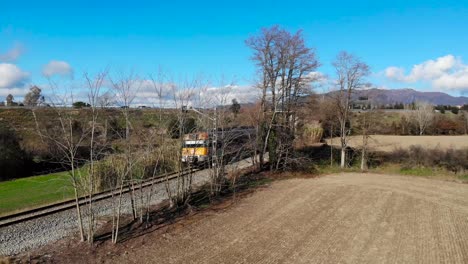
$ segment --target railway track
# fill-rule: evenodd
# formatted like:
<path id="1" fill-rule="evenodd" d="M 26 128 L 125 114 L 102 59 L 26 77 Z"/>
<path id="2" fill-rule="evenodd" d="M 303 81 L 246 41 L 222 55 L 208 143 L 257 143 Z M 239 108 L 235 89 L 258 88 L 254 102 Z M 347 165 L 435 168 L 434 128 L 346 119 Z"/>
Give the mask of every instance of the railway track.
<path id="1" fill-rule="evenodd" d="M 74 208 L 76 208 L 76 203 L 75 199 L 72 199 L 60 202 L 43 206 L 29 210 L 27 210 L 12 214 L 0 217 L 0 229 L 7 226 L 53 214 Z M 133 185 L 133 190 L 138 190 L 152 185 L 161 183 L 165 181 L 174 179 L 178 177 L 187 175 L 195 172 L 201 170 L 200 166 L 188 169 L 181 172 L 168 173 L 151 179 L 148 179 L 140 183 Z M 92 198 L 93 202 L 104 200 L 120 194 L 120 189 L 111 190 L 95 193 Z M 81 197 L 78 202 L 80 206 L 89 203 L 89 197 Z M 122 188 L 122 194 L 130 192 L 132 189 L 132 185 L 128 184 Z"/>

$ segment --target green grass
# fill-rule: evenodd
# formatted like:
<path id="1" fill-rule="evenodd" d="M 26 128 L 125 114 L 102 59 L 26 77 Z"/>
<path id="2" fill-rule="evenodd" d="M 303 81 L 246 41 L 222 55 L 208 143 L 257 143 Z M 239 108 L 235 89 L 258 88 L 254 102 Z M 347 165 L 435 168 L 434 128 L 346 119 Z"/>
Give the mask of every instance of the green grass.
<path id="1" fill-rule="evenodd" d="M 253 188 L 267 184 L 272 182 L 273 181 L 272 179 L 264 178 L 262 179 L 260 179 L 248 182 L 247 186 L 249 187 L 247 188 Z"/>
<path id="2" fill-rule="evenodd" d="M 435 170 L 431 168 L 423 167 L 416 167 L 412 168 L 401 168 L 399 172 L 404 175 L 419 176 L 432 176 L 437 175 Z"/>
<path id="3" fill-rule="evenodd" d="M 318 165 L 314 167 L 314 172 L 321 175 L 326 174 L 332 174 L 344 172 L 359 172 L 361 171 L 359 166 L 355 165 L 351 166 L 352 167 L 341 168 L 339 163 L 338 162 L 331 166 L 327 163 L 317 164 Z"/>
<path id="4" fill-rule="evenodd" d="M 430 167 L 419 167 L 407 168 L 403 167 L 401 168 L 400 168 L 398 173 L 404 175 L 430 177 L 441 179 L 455 180 L 460 181 L 466 183 L 468 182 L 468 174 L 462 173 L 455 173 L 446 169 L 438 167 L 428 168 Z"/>
<path id="5" fill-rule="evenodd" d="M 33 208 L 68 199 L 73 198 L 73 190 L 70 179 L 67 172 L 59 172 L 61 173 L 56 173 L 13 180 L 4 182 L 0 182 L 0 215 L 4 215 L 28 209 Z"/>
<path id="6" fill-rule="evenodd" d="M 468 182 L 468 174 L 463 174 L 458 177 L 464 182 Z"/>

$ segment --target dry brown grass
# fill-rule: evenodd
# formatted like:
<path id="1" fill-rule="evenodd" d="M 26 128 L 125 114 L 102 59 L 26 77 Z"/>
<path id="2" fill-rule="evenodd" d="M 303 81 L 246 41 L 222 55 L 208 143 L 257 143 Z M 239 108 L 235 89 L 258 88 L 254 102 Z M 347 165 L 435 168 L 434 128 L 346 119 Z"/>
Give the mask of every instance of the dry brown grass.
<path id="1" fill-rule="evenodd" d="M 454 136 L 405 136 L 383 135 L 372 135 L 369 141 L 370 148 L 375 151 L 382 151 L 389 152 L 399 148 L 408 149 L 412 145 L 419 145 L 425 148 L 436 148 L 447 149 L 451 148 L 456 149 L 468 148 L 468 135 Z M 349 146 L 355 148 L 362 148 L 362 136 L 351 136 L 349 139 Z M 332 143 L 332 145 L 337 146 L 339 145 L 339 138 L 334 138 Z M 330 140 L 327 139 L 327 143 L 330 144 Z"/>
<path id="2" fill-rule="evenodd" d="M 0 256 L 0 264 L 8 264 L 12 263 L 11 259 L 8 257 L 6 257 Z"/>

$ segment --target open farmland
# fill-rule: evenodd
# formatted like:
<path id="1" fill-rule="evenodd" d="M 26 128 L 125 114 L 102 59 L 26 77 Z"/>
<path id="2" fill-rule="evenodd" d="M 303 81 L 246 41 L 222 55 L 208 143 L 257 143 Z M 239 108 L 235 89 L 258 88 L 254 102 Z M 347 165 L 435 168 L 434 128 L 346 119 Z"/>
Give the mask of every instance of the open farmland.
<path id="1" fill-rule="evenodd" d="M 457 149 L 468 148 L 468 135 L 454 136 L 405 136 L 383 135 L 372 135 L 369 140 L 370 149 L 376 151 L 392 151 L 397 148 L 407 149 L 412 145 L 419 145 L 426 148 L 438 148 L 445 149 L 452 148 Z M 348 145 L 351 147 L 356 148 L 361 148 L 362 144 L 362 136 L 350 136 Z M 339 146 L 340 142 L 340 138 L 333 138 L 332 145 Z M 330 140 L 328 138 L 326 143 L 330 144 Z"/>
<path id="2" fill-rule="evenodd" d="M 169 263 L 468 263 L 468 189 L 466 185 L 448 182 L 401 176 L 353 173 L 332 175 L 314 179 L 294 179 L 278 181 L 246 198 L 232 208 L 219 211 L 205 212 L 194 220 L 183 221 L 162 235 L 153 233 L 141 238 L 133 245 L 125 245 L 133 250 L 111 257 L 107 255 L 100 260 L 110 263 L 121 262 L 141 263 L 146 262 Z"/>

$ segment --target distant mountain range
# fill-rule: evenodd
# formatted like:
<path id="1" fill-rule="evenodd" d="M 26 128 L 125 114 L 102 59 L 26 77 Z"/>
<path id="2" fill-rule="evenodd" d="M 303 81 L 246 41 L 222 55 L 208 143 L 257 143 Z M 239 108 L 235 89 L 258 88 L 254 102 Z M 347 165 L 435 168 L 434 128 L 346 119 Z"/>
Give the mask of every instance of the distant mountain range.
<path id="1" fill-rule="evenodd" d="M 375 104 L 382 104 L 380 105 L 400 103 L 408 104 L 414 101 L 423 101 L 431 103 L 435 105 L 461 105 L 468 104 L 468 97 L 463 96 L 457 97 L 452 96 L 448 94 L 441 92 L 425 92 L 417 91 L 413 89 L 382 89 L 372 88 L 374 89 L 361 90 L 357 90 L 353 95 L 353 100 L 357 100 L 361 97 L 366 97 Z"/>

